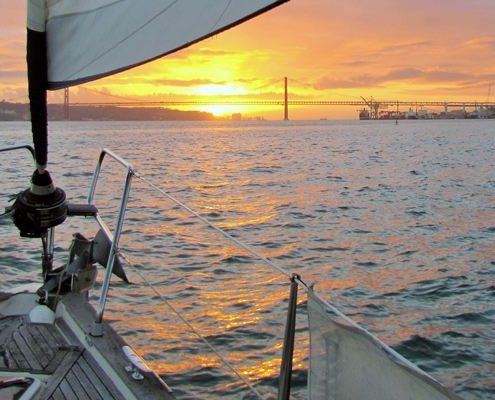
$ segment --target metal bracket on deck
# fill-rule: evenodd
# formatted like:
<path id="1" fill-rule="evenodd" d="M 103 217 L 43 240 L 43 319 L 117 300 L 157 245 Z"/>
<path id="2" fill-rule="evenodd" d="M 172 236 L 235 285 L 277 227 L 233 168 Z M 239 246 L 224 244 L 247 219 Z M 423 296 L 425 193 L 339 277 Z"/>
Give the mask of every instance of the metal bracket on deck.
<path id="1" fill-rule="evenodd" d="M 130 346 L 123 346 L 122 350 L 125 356 L 130 363 L 125 368 L 127 372 L 131 373 L 131 377 L 135 380 L 144 380 L 144 374 L 152 374 L 166 389 L 170 393 L 172 393 L 172 389 L 146 364 L 145 360 L 138 355 Z"/>

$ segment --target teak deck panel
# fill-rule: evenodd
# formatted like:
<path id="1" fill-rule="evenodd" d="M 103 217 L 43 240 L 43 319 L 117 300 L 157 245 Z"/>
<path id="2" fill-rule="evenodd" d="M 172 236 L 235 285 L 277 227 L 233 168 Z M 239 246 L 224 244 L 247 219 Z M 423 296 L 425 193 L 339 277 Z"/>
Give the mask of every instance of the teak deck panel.
<path id="1" fill-rule="evenodd" d="M 62 320 L 57 320 L 54 325 L 31 323 L 26 316 L 0 317 L 0 372 L 5 371 L 38 376 L 45 383 L 35 399 L 44 400 L 67 400 L 71 399 L 86 400 L 119 400 L 125 398 L 90 353 L 69 329 L 68 325 Z M 125 370 L 127 362 L 122 355 L 121 347 L 126 343 L 109 326 L 105 324 L 103 337 L 91 338 L 91 345 L 104 353 L 124 384 L 131 388 L 138 399 L 173 399 L 155 379 L 147 379 L 143 381 L 133 381 Z M 77 323 L 82 330 L 92 322 L 94 310 L 77 296 L 69 297 L 65 305 L 72 315 L 77 317 Z"/>

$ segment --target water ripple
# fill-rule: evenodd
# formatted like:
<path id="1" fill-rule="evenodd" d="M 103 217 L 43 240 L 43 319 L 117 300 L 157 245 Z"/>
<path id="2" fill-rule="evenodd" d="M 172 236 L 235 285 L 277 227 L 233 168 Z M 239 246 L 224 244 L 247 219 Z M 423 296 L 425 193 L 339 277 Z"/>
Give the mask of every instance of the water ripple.
<path id="1" fill-rule="evenodd" d="M 57 185 L 64 188 L 72 200 L 85 200 L 99 148 L 109 147 L 132 162 L 141 173 L 209 219 L 290 271 L 299 273 L 323 295 L 403 354 L 424 368 L 467 400 L 492 398 L 495 393 L 495 286 L 492 279 L 495 266 L 495 178 L 495 141 L 493 121 L 428 121 L 364 124 L 357 122 L 268 122 L 258 123 L 185 123 L 74 122 L 51 124 L 51 170 Z M 208 337 L 237 369 L 269 397 L 276 391 L 288 293 L 287 280 L 267 269 L 242 250 L 234 247 L 170 202 L 135 179 L 121 246 L 135 264 L 204 336 Z M 112 282 L 107 316 L 125 337 L 173 387 L 179 398 L 251 398 L 248 392 L 144 284 L 123 285 Z M 38 279 L 39 243 L 19 239 L 8 221 L 0 218 L 0 275 L 6 287 Z M 308 337 L 304 296 L 300 300 L 293 386 L 296 398 L 305 397 Z M 118 167 L 109 163 L 97 191 L 97 202 L 113 227 L 123 176 Z M 30 163 L 19 165 L 16 158 L 3 154 L 2 193 L 16 193 L 25 187 L 31 173 Z M 57 232 L 57 249 L 67 249 L 72 231 L 95 233 L 83 219 L 71 219 Z M 5 143 L 17 143 L 28 126 L 23 123 L 2 123 L 0 134 Z M 141 280 L 128 268 L 132 283 Z M 55 262 L 67 262 L 65 252 Z M 75 148 L 78 153 L 65 156 Z"/>

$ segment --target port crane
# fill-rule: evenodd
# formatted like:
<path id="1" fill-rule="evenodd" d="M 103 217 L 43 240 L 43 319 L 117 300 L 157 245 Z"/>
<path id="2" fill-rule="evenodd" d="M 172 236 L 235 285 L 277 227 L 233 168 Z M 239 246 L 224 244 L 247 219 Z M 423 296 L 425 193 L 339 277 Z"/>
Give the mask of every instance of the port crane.
<path id="1" fill-rule="evenodd" d="M 378 119 L 378 111 L 381 107 L 382 106 L 380 102 L 373 101 L 373 97 L 371 97 L 369 101 L 363 97 L 361 96 L 360 95 L 361 98 L 368 107 L 370 111 L 369 110 L 369 115 L 370 119 Z"/>

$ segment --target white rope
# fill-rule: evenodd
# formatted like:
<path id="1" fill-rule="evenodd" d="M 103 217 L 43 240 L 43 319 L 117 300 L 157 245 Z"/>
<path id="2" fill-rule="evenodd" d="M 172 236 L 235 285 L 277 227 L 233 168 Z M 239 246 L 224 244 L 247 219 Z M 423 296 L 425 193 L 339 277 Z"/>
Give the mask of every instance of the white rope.
<path id="1" fill-rule="evenodd" d="M 212 352 L 216 355 L 225 366 L 229 369 L 255 394 L 261 399 L 265 400 L 266 398 L 244 377 L 235 369 L 233 365 L 226 360 L 209 342 L 209 341 L 202 336 L 194 327 L 191 323 L 187 321 L 175 307 L 171 304 L 169 300 L 162 295 L 145 277 L 129 259 L 126 255 L 119 251 L 119 255 L 125 259 L 130 266 L 132 266 L 135 272 L 163 303 L 169 307 L 172 311 Z"/>
<path id="2" fill-rule="evenodd" d="M 136 174 L 136 177 L 156 190 L 164 196 L 184 209 L 223 236 L 243 249 L 250 254 L 256 257 L 264 262 L 269 266 L 280 273 L 290 278 L 292 275 L 282 268 L 278 266 L 268 259 L 247 245 L 243 243 L 236 239 L 228 233 L 220 228 L 180 201 L 156 185 L 139 174 Z"/>

